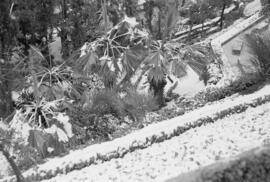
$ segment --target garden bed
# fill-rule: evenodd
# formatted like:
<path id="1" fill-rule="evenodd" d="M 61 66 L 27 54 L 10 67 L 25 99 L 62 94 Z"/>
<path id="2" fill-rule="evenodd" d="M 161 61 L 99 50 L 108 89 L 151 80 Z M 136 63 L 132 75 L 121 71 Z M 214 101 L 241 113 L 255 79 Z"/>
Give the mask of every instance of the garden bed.
<path id="1" fill-rule="evenodd" d="M 270 86 L 266 85 L 260 90 L 248 95 L 241 95 L 227 98 L 223 100 L 190 112 L 186 114 L 160 123 L 154 124 L 121 138 L 113 140 L 114 141 L 93 145 L 80 150 L 72 151 L 68 155 L 48 160 L 45 164 L 40 165 L 36 168 L 31 169 L 25 172 L 24 175 L 28 181 L 35 180 L 48 179 L 60 174 L 64 174 L 76 169 L 81 169 L 85 167 L 98 162 L 107 161 L 116 158 L 122 157 L 126 154 L 137 149 L 145 148 L 155 143 L 164 141 L 179 135 L 192 128 L 195 128 L 207 123 L 211 123 L 228 115 L 245 111 L 248 107 L 254 107 L 270 101 L 270 97 L 269 93 Z M 5 181 L 15 181 L 14 177 L 5 179 Z"/>
<path id="2" fill-rule="evenodd" d="M 164 141 L 160 143 L 156 143 L 144 149 L 128 153 L 122 158 L 113 159 L 102 163 L 98 162 L 95 164 L 80 170 L 74 170 L 67 174 L 60 174 L 56 177 L 45 181 L 48 182 L 71 181 L 110 181 L 121 182 L 130 181 L 134 182 L 145 181 L 151 182 L 162 181 L 162 179 L 201 168 L 210 164 L 226 159 L 233 158 L 242 153 L 259 146 L 269 143 L 270 133 L 268 132 L 270 128 L 270 124 L 268 119 L 270 115 L 270 104 L 269 102 L 260 106 L 248 108 L 245 112 L 229 115 L 212 123 L 193 128 L 172 139 Z"/>

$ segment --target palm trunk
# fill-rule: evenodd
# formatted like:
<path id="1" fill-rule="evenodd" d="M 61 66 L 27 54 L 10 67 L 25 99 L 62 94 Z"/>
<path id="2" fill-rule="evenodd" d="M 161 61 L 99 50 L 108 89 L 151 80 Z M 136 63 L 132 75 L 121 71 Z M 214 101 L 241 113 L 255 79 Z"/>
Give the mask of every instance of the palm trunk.
<path id="1" fill-rule="evenodd" d="M 161 11 L 159 8 L 158 22 L 158 31 L 157 38 L 160 39 L 165 39 L 165 36 L 162 37 L 161 28 Z"/>
<path id="2" fill-rule="evenodd" d="M 153 9 L 153 4 L 152 0 L 149 2 L 149 6 L 147 11 L 147 9 L 145 9 L 145 12 L 147 12 L 147 21 L 146 19 L 148 26 L 148 28 L 152 35 L 153 31 L 152 23 Z"/>
<path id="3" fill-rule="evenodd" d="M 65 19 L 67 18 L 67 7 L 66 0 L 63 0 L 63 5 L 62 3 L 63 8 L 62 12 L 64 20 Z"/>
<path id="4" fill-rule="evenodd" d="M 185 5 L 186 1 L 187 0 L 182 0 L 181 8 L 182 7 Z"/>
<path id="5" fill-rule="evenodd" d="M 193 24 L 190 24 L 190 28 L 189 26 L 190 29 L 188 35 L 188 40 L 190 41 L 191 40 L 191 36 Z"/>
<path id="6" fill-rule="evenodd" d="M 13 171 L 14 172 L 17 179 L 17 182 L 25 182 L 24 178 L 15 162 L 8 152 L 5 150 L 3 144 L 0 144 L 0 153 L 1 151 L 10 165 Z"/>

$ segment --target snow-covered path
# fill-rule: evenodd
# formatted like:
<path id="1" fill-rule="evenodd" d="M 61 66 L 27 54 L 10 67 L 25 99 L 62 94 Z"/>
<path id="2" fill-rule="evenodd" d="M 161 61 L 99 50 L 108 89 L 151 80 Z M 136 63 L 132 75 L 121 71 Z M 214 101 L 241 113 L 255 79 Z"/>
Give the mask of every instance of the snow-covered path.
<path id="1" fill-rule="evenodd" d="M 253 0 L 253 1 L 247 4 L 244 10 L 244 12 L 243 12 L 246 17 L 251 16 L 251 15 L 256 13 L 256 12 L 260 11 L 261 7 L 262 7 L 261 2 L 260 0 Z"/>
<path id="2" fill-rule="evenodd" d="M 253 148 L 262 145 L 266 141 L 270 139 L 270 102 L 255 108 L 250 108 L 242 113 L 229 116 L 214 123 L 205 125 L 198 128 L 192 129 L 180 135 L 164 142 L 154 144 L 148 148 L 130 153 L 121 158 L 112 160 L 104 163 L 90 166 L 78 171 L 74 171 L 67 174 L 58 176 L 47 181 L 47 182 L 88 181 L 98 181 L 102 182 L 111 181 L 123 182 L 132 181 L 157 181 L 183 173 L 213 163 L 218 160 L 231 157 Z"/>

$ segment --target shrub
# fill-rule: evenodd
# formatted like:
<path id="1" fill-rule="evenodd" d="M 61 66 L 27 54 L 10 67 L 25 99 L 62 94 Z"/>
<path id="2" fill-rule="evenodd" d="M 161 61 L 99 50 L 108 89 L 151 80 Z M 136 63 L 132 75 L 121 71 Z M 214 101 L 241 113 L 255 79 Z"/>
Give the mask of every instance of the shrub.
<path id="1" fill-rule="evenodd" d="M 158 104 L 154 96 L 150 95 L 139 94 L 134 88 L 129 88 L 124 98 L 123 99 L 124 104 L 125 112 L 132 120 L 137 121 L 141 120 L 146 114 L 146 112 L 149 112 L 158 109 Z"/>
<path id="2" fill-rule="evenodd" d="M 85 107 L 78 105 L 74 107 L 68 114 L 72 121 L 73 129 L 75 136 L 75 140 L 80 143 L 84 144 L 87 140 L 98 139 L 109 139 L 111 134 L 117 129 L 117 125 L 121 124 L 121 122 L 125 122 L 125 118 L 128 117 L 137 123 L 143 121 L 143 117 L 145 117 L 146 113 L 154 110 L 158 108 L 158 105 L 152 95 L 146 95 L 138 93 L 135 88 L 129 88 L 124 91 L 120 93 L 115 89 L 104 89 L 96 93 L 91 96 L 88 102 L 92 102 Z"/>
<path id="3" fill-rule="evenodd" d="M 235 93 L 242 92 L 246 90 L 250 89 L 251 86 L 254 85 L 259 82 L 262 81 L 261 78 L 255 75 L 249 75 L 242 77 L 235 81 L 224 87 L 209 87 L 205 90 L 196 94 L 195 99 L 196 100 L 203 104 L 207 103 L 208 102 L 213 102 L 222 99 Z"/>
<path id="4" fill-rule="evenodd" d="M 107 114 L 111 114 L 119 118 L 120 118 L 124 117 L 125 113 L 124 114 L 125 107 L 123 102 L 118 93 L 113 89 L 105 89 L 95 94 L 94 94 L 92 98 L 92 105 L 90 111 L 92 113 L 98 116 L 103 116 Z"/>
<path id="5" fill-rule="evenodd" d="M 91 108 L 87 108 L 81 109 L 83 108 L 76 106 L 78 107 L 75 107 L 70 111 L 68 113 L 72 121 L 72 127 L 74 135 L 75 135 L 67 145 L 70 146 L 78 145 L 80 144 L 84 144 L 88 141 L 99 139 L 105 140 L 109 139 L 110 135 L 114 132 L 116 128 L 115 126 L 119 121 L 120 120 L 110 114 L 104 115 L 105 116 L 93 114 Z"/>

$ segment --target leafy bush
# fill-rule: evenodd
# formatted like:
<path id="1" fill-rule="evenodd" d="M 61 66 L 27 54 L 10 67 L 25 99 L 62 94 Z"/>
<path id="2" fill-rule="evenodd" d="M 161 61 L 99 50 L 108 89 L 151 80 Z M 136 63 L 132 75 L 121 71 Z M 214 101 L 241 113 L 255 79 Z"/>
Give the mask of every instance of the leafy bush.
<path id="1" fill-rule="evenodd" d="M 124 109 L 124 104 L 118 93 L 114 90 L 110 89 L 104 89 L 87 96 L 88 98 L 86 105 L 75 105 L 68 113 L 69 117 L 71 118 L 76 141 L 82 144 L 86 143 L 89 140 L 98 139 L 96 138 L 108 139 L 109 135 L 115 131 L 115 126 L 120 123 L 119 119 L 120 121 L 125 116 Z"/>
<path id="2" fill-rule="evenodd" d="M 198 93 L 195 97 L 195 100 L 197 100 L 204 104 L 208 102 L 213 102 L 222 99 L 235 93 L 242 92 L 246 90 L 250 89 L 251 86 L 256 84 L 262 80 L 261 78 L 256 76 L 257 75 L 248 75 L 237 80 L 224 87 L 209 87 L 205 89 L 207 90 Z"/>
<path id="3" fill-rule="evenodd" d="M 71 139 L 67 146 L 73 147 L 78 145 L 87 143 L 88 141 L 99 140 L 107 140 L 109 139 L 111 134 L 115 131 L 116 127 L 116 126 L 119 122 L 119 119 L 118 119 L 110 114 L 109 114 L 102 116 L 98 116 L 92 113 L 91 109 L 90 108 L 86 108 L 82 109 L 83 108 L 76 106 L 78 107 L 72 107 L 74 108 L 70 111 L 68 113 L 72 121 L 72 127 L 74 135 Z"/>
<path id="4" fill-rule="evenodd" d="M 157 109 L 158 107 L 157 103 L 152 95 L 146 95 L 138 93 L 135 88 L 129 88 L 124 91 L 120 93 L 114 89 L 104 89 L 99 92 L 97 92 L 90 97 L 87 107 L 84 107 L 80 105 L 75 106 L 68 114 L 72 122 L 74 134 L 77 141 L 83 144 L 88 140 L 96 139 L 99 138 L 108 139 L 109 137 L 117 128 L 122 122 L 126 122 L 125 119 L 127 117 L 136 122 L 137 124 L 141 122 L 146 115 L 146 113 Z"/>
<path id="5" fill-rule="evenodd" d="M 71 123 L 70 125 L 69 121 L 69 117 L 64 114 L 60 113 L 57 109 L 61 102 L 60 101 L 48 102 L 43 99 L 38 103 L 34 101 L 22 104 L 21 108 L 17 109 L 12 119 L 8 125 L 16 132 L 16 135 L 23 139 L 24 143 L 26 144 L 27 148 L 18 153 L 19 159 L 22 164 L 21 166 L 27 167 L 36 162 L 35 159 L 58 155 L 65 151 L 63 143 L 67 143 L 72 136 L 73 136 Z M 32 155 L 23 155 L 29 153 Z M 27 159 L 31 159 L 27 163 Z"/>
<path id="6" fill-rule="evenodd" d="M 148 95 L 140 94 L 133 88 L 129 88 L 127 91 L 127 92 L 123 99 L 124 104 L 125 112 L 131 119 L 135 121 L 140 121 L 144 116 L 145 118 L 146 113 L 154 110 L 158 109 L 158 104 L 156 101 L 156 100 L 153 95 Z"/>
<path id="7" fill-rule="evenodd" d="M 98 116 L 102 116 L 107 114 L 111 114 L 119 118 L 123 117 L 125 115 L 124 112 L 125 107 L 119 95 L 115 90 L 111 89 L 105 89 L 93 95 L 92 99 L 91 113 L 92 113 Z"/>

